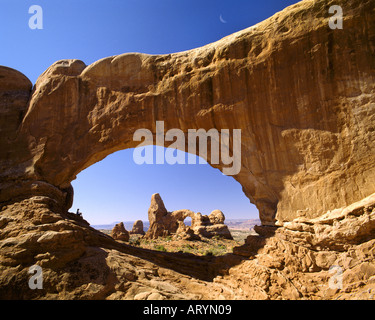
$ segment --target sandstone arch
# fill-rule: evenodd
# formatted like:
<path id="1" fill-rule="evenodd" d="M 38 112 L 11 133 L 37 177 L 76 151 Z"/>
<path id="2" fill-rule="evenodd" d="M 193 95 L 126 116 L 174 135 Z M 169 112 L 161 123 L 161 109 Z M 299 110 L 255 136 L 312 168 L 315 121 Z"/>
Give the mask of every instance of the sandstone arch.
<path id="1" fill-rule="evenodd" d="M 193 240 L 201 239 L 201 237 L 209 238 L 216 236 L 222 237 L 228 239 L 233 239 L 228 227 L 224 224 L 225 216 L 220 210 L 214 210 L 208 215 L 203 215 L 199 212 L 194 212 L 187 209 L 177 210 L 170 212 L 166 209 L 160 194 L 156 193 L 151 196 L 151 203 L 148 211 L 148 215 L 150 226 L 145 236 L 150 239 L 157 239 L 159 236 L 164 237 L 171 235 L 179 237 L 181 236 L 186 239 Z M 191 220 L 191 226 L 187 226 L 184 221 L 189 217 Z"/>
<path id="2" fill-rule="evenodd" d="M 6 117 L 2 120 L 1 155 L 1 187 L 0 202 L 4 203 L 33 194 L 47 195 L 59 201 L 66 208 L 70 207 L 73 193 L 70 183 L 79 172 L 117 150 L 134 147 L 139 143 L 131 140 L 137 128 L 146 128 L 154 132 L 156 119 L 165 121 L 165 128 L 195 129 L 242 129 L 242 164 L 240 173 L 234 177 L 243 187 L 244 192 L 259 210 L 262 223 L 266 225 L 288 221 L 300 216 L 314 218 L 329 210 L 348 205 L 375 192 L 374 103 L 373 95 L 375 78 L 373 2 L 364 0 L 359 7 L 356 1 L 345 2 L 344 26 L 351 31 L 328 29 L 328 13 L 326 1 L 312 1 L 308 5 L 304 2 L 291 7 L 259 24 L 201 48 L 167 55 L 151 55 L 131 53 L 105 58 L 88 66 L 78 60 L 64 60 L 56 62 L 40 76 L 31 92 L 31 84 L 23 75 L 7 68 L 1 68 L 1 95 L 10 97 L 3 108 Z"/>
<path id="3" fill-rule="evenodd" d="M 5 299 L 144 299 L 148 298 L 213 299 L 373 299 L 375 267 L 374 119 L 375 27 L 374 0 L 307 0 L 292 6 L 261 23 L 208 46 L 186 52 L 163 56 L 132 54 L 104 59 L 88 67 L 78 60 L 58 61 L 39 78 L 34 88 L 25 76 L 12 69 L 0 66 L 0 297 Z M 67 213 L 72 197 L 70 182 L 78 172 L 113 151 L 133 146 L 128 139 L 135 128 L 152 126 L 154 119 L 167 120 L 167 128 L 241 128 L 243 132 L 242 171 L 234 178 L 241 183 L 245 192 L 260 210 L 263 224 L 273 224 L 275 211 L 280 227 L 258 226 L 256 230 L 259 236 L 249 236 L 244 246 L 234 248 L 234 254 L 223 257 L 194 257 L 140 249 L 122 244 L 90 227 L 84 220 Z M 328 9 L 330 5 L 341 5 L 344 12 L 343 30 L 328 29 Z M 29 266 L 35 264 L 43 268 L 43 290 L 29 290 Z M 343 269 L 343 289 L 339 291 L 328 286 L 332 265 Z"/>
<path id="4" fill-rule="evenodd" d="M 183 220 L 184 225 L 189 226 L 193 225 L 192 224 L 192 218 L 189 216 L 187 217 Z"/>

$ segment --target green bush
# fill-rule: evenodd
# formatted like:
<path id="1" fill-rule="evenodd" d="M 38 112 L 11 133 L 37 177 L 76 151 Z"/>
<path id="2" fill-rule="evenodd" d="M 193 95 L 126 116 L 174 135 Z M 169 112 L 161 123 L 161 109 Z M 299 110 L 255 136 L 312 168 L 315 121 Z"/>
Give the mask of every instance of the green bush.
<path id="1" fill-rule="evenodd" d="M 162 245 L 155 245 L 154 248 L 159 251 L 167 252 L 167 249 Z"/>
<path id="2" fill-rule="evenodd" d="M 217 248 L 222 250 L 226 250 L 228 248 L 223 244 L 218 244 Z"/>

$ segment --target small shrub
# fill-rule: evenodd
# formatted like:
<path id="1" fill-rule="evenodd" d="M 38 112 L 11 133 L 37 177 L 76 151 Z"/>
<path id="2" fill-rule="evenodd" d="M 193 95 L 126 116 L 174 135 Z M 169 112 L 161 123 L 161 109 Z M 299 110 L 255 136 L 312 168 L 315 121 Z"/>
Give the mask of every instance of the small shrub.
<path id="1" fill-rule="evenodd" d="M 155 245 L 154 248 L 159 251 L 166 252 L 167 252 L 167 249 L 162 245 Z"/>
<path id="2" fill-rule="evenodd" d="M 225 250 L 228 248 L 223 244 L 218 244 L 217 248 L 221 250 Z"/>
<path id="3" fill-rule="evenodd" d="M 136 246 L 139 246 L 140 244 L 141 243 L 139 238 L 134 238 L 129 240 L 129 244 Z"/>

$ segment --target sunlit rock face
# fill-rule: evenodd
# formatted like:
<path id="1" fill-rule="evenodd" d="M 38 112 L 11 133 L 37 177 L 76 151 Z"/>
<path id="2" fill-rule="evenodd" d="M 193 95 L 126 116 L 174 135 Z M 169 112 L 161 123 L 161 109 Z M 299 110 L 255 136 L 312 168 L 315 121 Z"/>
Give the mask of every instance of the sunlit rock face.
<path id="1" fill-rule="evenodd" d="M 300 216 L 311 218 L 319 216 L 328 210 L 347 205 L 375 192 L 374 129 L 374 32 L 373 5 L 371 1 L 342 1 L 345 13 L 342 30 L 329 28 L 329 1 L 304 1 L 288 8 L 261 23 L 203 47 L 184 52 L 165 55 L 151 55 L 131 53 L 105 58 L 87 66 L 80 60 L 63 60 L 55 63 L 39 77 L 32 92 L 29 81 L 20 73 L 1 67 L 2 124 L 1 151 L 1 202 L 9 201 L 15 197 L 29 194 L 30 187 L 42 194 L 47 192 L 58 193 L 55 187 L 69 197 L 70 183 L 80 171 L 115 151 L 139 145 L 133 139 L 134 132 L 141 127 L 155 132 L 155 121 L 164 121 L 165 129 L 178 128 L 185 132 L 189 129 L 241 129 L 241 167 L 239 173 L 233 176 L 243 187 L 244 192 L 258 208 L 263 224 L 273 225 L 276 220 L 287 221 Z M 222 170 L 225 164 L 212 164 Z M 36 180 L 47 184 L 37 185 Z"/>

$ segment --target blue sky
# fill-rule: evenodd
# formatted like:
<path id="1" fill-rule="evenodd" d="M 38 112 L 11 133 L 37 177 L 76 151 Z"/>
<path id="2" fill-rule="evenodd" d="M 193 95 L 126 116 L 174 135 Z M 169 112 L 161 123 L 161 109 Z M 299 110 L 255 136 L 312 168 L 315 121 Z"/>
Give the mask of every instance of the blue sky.
<path id="1" fill-rule="evenodd" d="M 198 0 L 35 0 L 31 1 L 15 0 L 0 0 L 0 64 L 19 70 L 23 73 L 34 83 L 40 74 L 54 62 L 61 59 L 79 59 L 88 64 L 105 57 L 128 52 L 140 52 L 152 54 L 164 54 L 192 49 L 215 41 L 225 36 L 253 25 L 267 18 L 291 4 L 298 2 L 294 0 Z M 188 165 L 135 165 L 132 156 L 132 150 L 124 150 L 111 155 L 79 174 L 73 184 L 75 191 L 75 199 L 71 212 L 79 208 L 91 224 L 98 224 L 139 219 L 147 220 L 147 211 L 152 193 L 160 193 L 168 210 L 189 209 L 207 214 L 216 209 L 222 210 L 227 218 L 255 218 L 259 216 L 256 209 L 243 194 L 241 187 L 233 178 L 223 175 L 217 170 L 206 164 Z M 29 8 L 33 5 L 39 5 L 43 10 L 43 30 L 33 30 L 29 28 Z"/>

